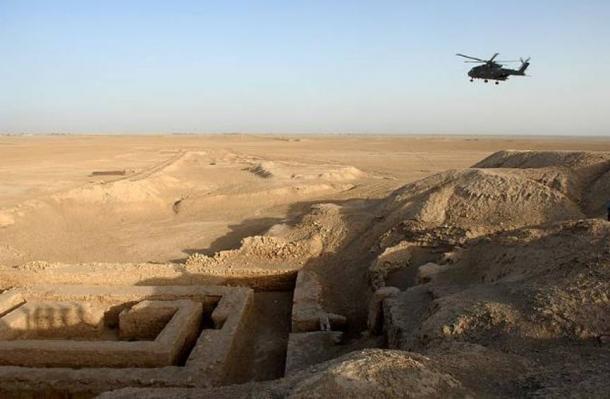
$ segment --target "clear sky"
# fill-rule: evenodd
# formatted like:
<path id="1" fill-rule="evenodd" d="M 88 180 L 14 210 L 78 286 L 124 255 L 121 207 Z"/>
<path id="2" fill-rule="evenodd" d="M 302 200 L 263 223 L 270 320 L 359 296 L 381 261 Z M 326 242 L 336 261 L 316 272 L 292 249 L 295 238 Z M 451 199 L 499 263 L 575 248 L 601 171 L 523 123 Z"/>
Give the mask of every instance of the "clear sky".
<path id="1" fill-rule="evenodd" d="M 610 0 L 398 1 L 254 1 L 0 0 L 0 132 L 148 133 L 179 132 L 366 133 L 531 134 L 610 135 Z M 472 64 L 465 64 L 454 54 L 458 51 L 487 59 L 497 50 L 504 59 L 532 56 L 531 77 L 512 79 L 500 86 L 468 81 L 466 74 Z"/>

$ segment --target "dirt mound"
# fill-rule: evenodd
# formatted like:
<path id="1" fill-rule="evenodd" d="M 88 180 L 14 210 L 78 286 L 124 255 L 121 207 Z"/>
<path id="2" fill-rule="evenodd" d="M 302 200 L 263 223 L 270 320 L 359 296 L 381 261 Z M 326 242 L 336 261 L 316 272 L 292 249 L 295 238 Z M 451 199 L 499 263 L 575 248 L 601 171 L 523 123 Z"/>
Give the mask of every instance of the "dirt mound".
<path id="1" fill-rule="evenodd" d="M 336 181 L 349 181 L 367 177 L 366 173 L 353 166 L 332 165 L 324 164 L 319 165 L 291 162 L 269 161 L 260 161 L 245 169 L 256 175 L 263 178 L 269 178 L 273 177 L 281 179 L 300 180 L 309 181 L 307 180 Z"/>
<path id="2" fill-rule="evenodd" d="M 522 376 L 534 373 L 538 386 L 536 390 L 552 389 L 561 392 L 570 391 L 569 383 L 548 379 L 567 359 L 577 366 L 565 372 L 575 375 L 587 370 L 588 378 L 608 371 L 607 365 L 602 366 L 610 356 L 607 343 L 610 338 L 610 296 L 610 224 L 597 220 L 581 220 L 534 228 L 526 228 L 484 237 L 467 242 L 456 263 L 439 268 L 422 284 L 416 285 L 387 300 L 385 304 L 385 321 L 390 347 L 427 353 L 438 353 L 438 348 L 456 348 L 465 343 L 481 345 L 500 354 L 517 355 L 532 364 Z M 599 395 L 604 385 L 594 385 L 590 388 Z M 598 353 L 597 357 L 589 358 L 588 352 Z"/>
<path id="3" fill-rule="evenodd" d="M 525 152 L 501 151 L 476 164 L 474 168 L 440 173 L 407 185 L 397 190 L 384 204 L 380 213 L 387 219 L 386 226 L 399 223 L 405 220 L 415 221 L 428 227 L 451 226 L 467 230 L 467 235 L 472 236 L 544 223 L 583 218 L 587 216 L 600 217 L 609 198 L 610 153 L 569 152 Z"/>
<path id="4" fill-rule="evenodd" d="M 428 358 L 417 354 L 395 351 L 366 350 L 348 355 L 324 365 L 324 370 L 298 383 L 288 397 L 292 399 L 342 397 L 369 398 L 431 398 L 438 397 L 453 398 L 464 397 L 471 394 L 468 389 L 464 388 L 458 380 L 446 373 L 432 361 Z"/>
<path id="5" fill-rule="evenodd" d="M 221 251 L 211 256 L 196 253 L 187 258 L 187 265 L 200 267 L 211 272 L 217 272 L 222 269 L 245 269 L 257 268 L 283 270 L 296 270 L 306 264 L 310 259 L 335 250 L 337 245 L 341 243 L 345 234 L 345 222 L 341 212 L 341 207 L 333 204 L 318 204 L 295 225 L 285 224 L 273 225 L 265 235 L 247 237 L 241 241 L 240 248 L 233 250 Z"/>
<path id="6" fill-rule="evenodd" d="M 508 168 L 517 169 L 524 172 L 529 178 L 533 178 L 562 192 L 578 203 L 585 214 L 589 217 L 601 217 L 606 204 L 610 199 L 610 152 L 568 152 L 546 151 L 500 151 L 474 165 L 475 168 Z"/>
<path id="7" fill-rule="evenodd" d="M 166 205 L 167 191 L 178 191 L 184 187 L 180 181 L 170 176 L 156 176 L 151 178 L 134 181 L 124 180 L 103 184 L 94 184 L 71 190 L 67 192 L 54 195 L 53 199 L 58 202 L 67 201 L 80 204 L 102 205 L 103 204 L 115 204 L 119 205 L 136 204 L 143 206 L 158 205 L 162 206 Z"/>
<path id="8" fill-rule="evenodd" d="M 346 167 L 336 168 L 332 170 L 322 173 L 318 175 L 321 179 L 334 181 L 353 180 L 367 176 L 364 172 L 354 167 L 350 167 Z"/>
<path id="9" fill-rule="evenodd" d="M 471 235 L 475 235 L 553 221 L 582 218 L 584 216 L 578 205 L 562 192 L 530 178 L 519 171 L 487 169 L 468 169 L 461 171 L 449 171 L 406 186 L 397 191 L 386 205 L 390 211 L 389 220 L 415 220 L 430 227 L 446 225 L 468 229 Z"/>
<path id="10" fill-rule="evenodd" d="M 475 168 L 516 168 L 520 169 L 533 168 L 562 167 L 568 168 L 580 172 L 582 171 L 590 173 L 601 170 L 606 169 L 610 166 L 610 153 L 604 152 L 583 152 L 561 151 L 499 151 L 472 166 Z"/>

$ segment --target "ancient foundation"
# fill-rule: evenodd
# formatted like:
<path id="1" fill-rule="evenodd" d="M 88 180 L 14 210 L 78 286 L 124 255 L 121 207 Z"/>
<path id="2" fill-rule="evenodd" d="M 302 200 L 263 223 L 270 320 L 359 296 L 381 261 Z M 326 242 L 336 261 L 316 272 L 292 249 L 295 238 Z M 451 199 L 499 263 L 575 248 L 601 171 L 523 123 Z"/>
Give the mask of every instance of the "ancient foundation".
<path id="1" fill-rule="evenodd" d="M 238 358 L 234 356 L 245 336 L 244 320 L 253 299 L 253 290 L 249 288 L 216 286 L 136 286 L 114 287 L 69 285 L 47 285 L 11 289 L 0 294 L 0 397 L 42 393 L 48 396 L 67 397 L 76 394 L 88 396 L 111 389 L 125 387 L 203 387 L 223 384 Z"/>
<path id="2" fill-rule="evenodd" d="M 257 269 L 211 273 L 194 266 L 171 264 L 92 264 L 70 265 L 40 262 L 16 268 L 0 267 L 0 312 L 0 397 L 48 397 L 52 398 L 93 397 L 102 392 L 124 388 L 204 388 L 251 381 L 254 377 L 251 371 L 261 367 L 275 372 L 258 373 L 258 378 L 280 378 L 341 354 L 345 317 L 328 311 L 323 304 L 323 287 L 315 271 L 282 270 L 271 273 Z M 273 309 L 261 321 L 261 303 L 269 304 L 270 296 L 262 302 L 254 300 L 257 291 L 293 293 L 291 319 L 273 320 Z M 283 346 L 269 346 L 270 337 Z M 257 342 L 273 354 L 262 353 Z M 257 333 L 262 335 L 262 342 L 253 338 Z M 32 285 L 43 280 L 47 285 Z"/>

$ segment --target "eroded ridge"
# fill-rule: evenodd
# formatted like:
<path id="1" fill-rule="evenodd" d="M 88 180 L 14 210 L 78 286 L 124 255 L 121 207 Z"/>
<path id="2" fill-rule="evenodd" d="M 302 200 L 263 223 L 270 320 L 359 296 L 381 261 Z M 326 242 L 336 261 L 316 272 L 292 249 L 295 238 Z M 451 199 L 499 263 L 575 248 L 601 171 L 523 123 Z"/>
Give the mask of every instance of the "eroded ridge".
<path id="1" fill-rule="evenodd" d="M 27 392 L 92 395 L 110 389 L 131 386 L 211 386 L 223 384 L 239 364 L 236 353 L 245 334 L 244 319 L 252 303 L 253 292 L 250 288 L 212 286 L 114 287 L 59 285 L 11 289 L 0 294 L 0 393 L 8 395 Z"/>

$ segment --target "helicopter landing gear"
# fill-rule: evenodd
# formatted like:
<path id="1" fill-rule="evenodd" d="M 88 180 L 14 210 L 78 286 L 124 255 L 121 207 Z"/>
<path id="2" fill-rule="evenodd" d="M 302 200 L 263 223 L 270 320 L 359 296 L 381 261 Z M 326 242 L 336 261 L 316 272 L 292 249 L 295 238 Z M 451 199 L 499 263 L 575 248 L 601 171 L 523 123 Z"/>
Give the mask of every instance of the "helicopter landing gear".
<path id="1" fill-rule="evenodd" d="M 470 82 L 474 82 L 474 78 L 473 80 L 471 77 Z"/>
<path id="2" fill-rule="evenodd" d="M 485 79 L 484 82 L 487 83 L 488 83 L 488 79 Z"/>
<path id="3" fill-rule="evenodd" d="M 499 82 L 497 81 L 496 80 L 495 85 L 499 85 Z"/>

